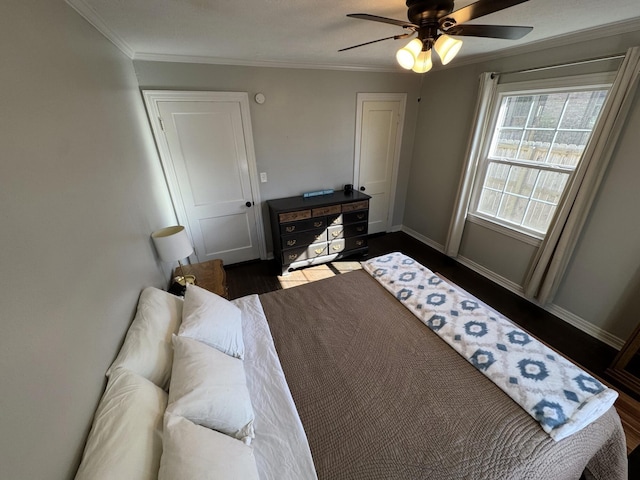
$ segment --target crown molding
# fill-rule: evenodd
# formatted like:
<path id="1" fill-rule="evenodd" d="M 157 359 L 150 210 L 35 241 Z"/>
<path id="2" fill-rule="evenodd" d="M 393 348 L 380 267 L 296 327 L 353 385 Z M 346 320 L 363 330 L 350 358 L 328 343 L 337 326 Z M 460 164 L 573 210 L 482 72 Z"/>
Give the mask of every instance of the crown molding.
<path id="1" fill-rule="evenodd" d="M 335 70 L 369 72 L 390 73 L 404 73 L 405 71 L 400 68 L 364 65 L 313 64 L 309 63 L 269 61 L 257 61 L 201 56 L 179 55 L 152 53 L 134 53 L 132 60 L 162 62 L 188 63 L 251 67 L 283 68 L 296 69 Z"/>
<path id="2" fill-rule="evenodd" d="M 65 2 L 84 18 L 118 48 L 123 53 L 132 60 L 135 52 L 127 43 L 127 42 L 108 26 L 95 10 L 84 2 L 84 0 L 65 0 Z"/>

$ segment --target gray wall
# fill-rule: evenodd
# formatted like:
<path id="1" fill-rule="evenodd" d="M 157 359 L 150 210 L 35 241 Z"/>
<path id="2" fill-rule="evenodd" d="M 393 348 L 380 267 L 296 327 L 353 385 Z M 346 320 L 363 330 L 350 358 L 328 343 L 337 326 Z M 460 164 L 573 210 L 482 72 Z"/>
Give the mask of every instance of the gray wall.
<path id="1" fill-rule="evenodd" d="M 419 78 L 411 74 L 350 72 L 338 71 L 244 67 L 198 64 L 133 61 L 141 89 L 240 91 L 249 93 L 252 125 L 258 171 L 268 173 L 268 182 L 259 184 L 262 200 L 299 195 L 306 191 L 328 188 L 340 189 L 346 183 L 353 183 L 355 125 L 357 93 L 370 92 L 376 93 L 407 92 L 407 106 L 401 151 L 397 193 L 394 206 L 393 225 L 401 225 L 412 152 L 418 103 Z M 267 239 L 267 250 L 271 251 L 268 211 L 262 205 Z M 261 106 L 252 99 L 258 91 L 266 95 L 266 102 Z"/>
<path id="2" fill-rule="evenodd" d="M 133 315 L 139 293 L 145 285 L 165 286 L 165 273 L 159 268 L 149 236 L 151 231 L 175 221 L 140 97 L 131 61 L 61 0 L 3 0 L 0 4 L 0 111 L 0 272 L 0 410 L 0 479 L 56 479 L 73 478 L 93 414 L 104 387 L 104 373 L 114 358 Z"/>
<path id="3" fill-rule="evenodd" d="M 421 93 L 422 98 L 416 130 L 415 150 L 407 192 L 404 225 L 440 245 L 445 244 L 464 162 L 476 99 L 479 73 L 486 71 L 508 71 L 625 52 L 628 47 L 640 44 L 640 31 L 550 48 L 527 51 L 517 55 L 470 65 L 461 65 L 427 74 Z M 640 148 L 640 100 L 636 98 L 622 136 L 561 286 L 553 302 L 557 306 L 624 340 L 640 319 L 637 315 L 628 315 L 633 309 L 631 303 L 640 286 L 640 223 L 636 221 L 640 190 L 634 184 L 640 176 L 640 164 L 637 160 L 637 153 Z M 521 285 L 535 248 L 467 221 L 460 252 L 461 256 L 513 283 Z M 618 63 L 606 62 L 552 73 L 556 75 L 587 73 L 615 68 Z M 549 71 L 535 76 L 550 76 Z"/>

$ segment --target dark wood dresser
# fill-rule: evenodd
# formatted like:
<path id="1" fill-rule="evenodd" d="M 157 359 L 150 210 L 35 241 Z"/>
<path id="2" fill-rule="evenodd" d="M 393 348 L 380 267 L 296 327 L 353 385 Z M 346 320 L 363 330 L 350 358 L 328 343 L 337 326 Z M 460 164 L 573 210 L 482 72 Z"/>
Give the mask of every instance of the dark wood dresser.
<path id="1" fill-rule="evenodd" d="M 357 191 L 346 193 L 340 191 L 332 194 L 306 198 L 301 196 L 277 199 L 267 201 L 270 215 L 274 255 L 283 275 L 297 268 L 328 262 L 350 255 L 367 252 L 368 213 L 370 196 Z"/>

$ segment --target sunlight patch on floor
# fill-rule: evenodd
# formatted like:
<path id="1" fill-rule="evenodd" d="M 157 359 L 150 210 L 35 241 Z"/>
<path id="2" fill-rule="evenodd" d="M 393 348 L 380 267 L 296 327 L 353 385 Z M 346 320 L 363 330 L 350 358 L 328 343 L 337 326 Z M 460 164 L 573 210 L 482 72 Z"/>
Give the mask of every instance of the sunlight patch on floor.
<path id="1" fill-rule="evenodd" d="M 317 265 L 319 266 L 310 267 L 291 272 L 287 275 L 277 277 L 283 289 L 291 288 L 297 286 L 302 285 L 319 280 L 332 277 L 336 275 L 329 267 L 328 265 Z"/>
<path id="2" fill-rule="evenodd" d="M 291 272 L 289 274 L 277 277 L 283 289 L 291 288 L 297 286 L 332 277 L 336 275 L 336 270 L 340 274 L 362 269 L 360 262 L 354 261 L 340 261 L 305 268 Z"/>

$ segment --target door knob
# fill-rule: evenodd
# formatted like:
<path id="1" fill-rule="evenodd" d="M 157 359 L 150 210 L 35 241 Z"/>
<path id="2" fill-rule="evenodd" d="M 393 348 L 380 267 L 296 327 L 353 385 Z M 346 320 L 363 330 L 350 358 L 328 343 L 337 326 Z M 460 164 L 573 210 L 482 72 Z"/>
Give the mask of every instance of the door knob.
<path id="1" fill-rule="evenodd" d="M 361 191 L 365 191 L 366 190 L 365 186 L 361 186 L 360 189 Z"/>
<path id="2" fill-rule="evenodd" d="M 248 201 L 245 203 L 246 207 L 250 207 L 252 206 L 252 202 Z"/>

